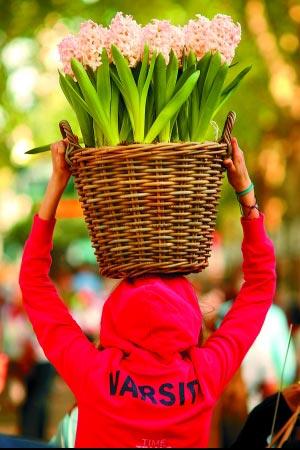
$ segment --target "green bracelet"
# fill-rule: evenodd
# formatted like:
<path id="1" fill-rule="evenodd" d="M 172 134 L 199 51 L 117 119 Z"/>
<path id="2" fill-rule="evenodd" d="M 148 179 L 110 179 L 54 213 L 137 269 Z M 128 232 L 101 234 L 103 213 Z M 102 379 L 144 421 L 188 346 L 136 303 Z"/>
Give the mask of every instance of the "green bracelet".
<path id="1" fill-rule="evenodd" d="M 247 194 L 254 189 L 254 184 L 251 182 L 249 186 L 244 190 L 240 192 L 236 192 L 237 197 L 239 198 Z"/>

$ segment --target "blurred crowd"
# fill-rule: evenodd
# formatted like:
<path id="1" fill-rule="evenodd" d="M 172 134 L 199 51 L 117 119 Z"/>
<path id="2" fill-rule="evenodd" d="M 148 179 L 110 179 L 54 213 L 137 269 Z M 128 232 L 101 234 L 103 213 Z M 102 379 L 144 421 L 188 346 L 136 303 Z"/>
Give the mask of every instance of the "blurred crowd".
<path id="1" fill-rule="evenodd" d="M 14 410 L 16 419 L 14 434 L 33 439 L 51 440 L 58 446 L 73 446 L 76 429 L 77 413 L 76 407 L 69 411 L 66 404 L 65 414 L 58 418 L 56 433 L 49 434 L 49 403 L 55 384 L 57 374 L 45 356 L 25 315 L 16 275 L 13 283 L 8 283 L 0 276 L 0 315 L 1 319 L 0 344 L 0 417 L 5 415 L 7 411 Z M 250 412 L 265 399 L 285 387 L 297 382 L 300 378 L 300 307 L 294 302 L 283 305 L 280 298 L 275 298 L 260 334 L 245 358 L 241 367 L 227 388 L 218 404 L 214 414 L 210 446 L 215 447 L 227 448 L 231 446 L 240 432 Z M 89 339 L 97 345 L 102 306 L 109 293 L 116 281 L 101 278 L 93 266 L 83 265 L 74 269 L 63 267 L 56 271 L 54 280 L 61 295 L 73 316 Z M 205 339 L 219 326 L 240 288 L 242 281 L 242 274 L 239 267 L 226 278 L 221 255 L 215 247 L 209 268 L 203 274 L 189 275 L 197 291 L 203 318 Z M 0 426 L 0 433 L 6 431 L 4 426 Z"/>
<path id="2" fill-rule="evenodd" d="M 0 284 L 0 416 L 4 417 L 6 411 L 14 411 L 17 418 L 14 433 L 29 438 L 44 440 L 49 438 L 48 422 L 49 416 L 49 403 L 57 375 L 54 369 L 47 359 L 24 312 L 20 290 L 18 284 L 17 269 L 14 282 Z M 74 269 L 64 267 L 55 274 L 54 281 L 72 316 L 80 326 L 87 337 L 92 341 L 98 339 L 101 314 L 103 303 L 113 282 L 103 279 L 97 274 L 92 266 L 83 265 Z M 0 419 L 0 433 L 6 431 Z"/>

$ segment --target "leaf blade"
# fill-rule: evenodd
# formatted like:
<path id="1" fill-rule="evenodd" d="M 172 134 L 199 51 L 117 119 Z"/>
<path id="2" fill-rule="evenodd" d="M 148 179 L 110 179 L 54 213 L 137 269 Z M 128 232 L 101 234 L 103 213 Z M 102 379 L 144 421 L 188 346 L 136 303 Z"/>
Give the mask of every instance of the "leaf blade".
<path id="1" fill-rule="evenodd" d="M 133 120 L 134 120 L 134 125 L 133 127 L 135 133 L 136 131 L 139 120 L 139 95 L 137 86 L 135 82 L 133 74 L 129 67 L 127 62 L 116 46 L 112 45 L 112 51 L 113 57 L 117 70 L 120 82 L 127 95 L 127 102 L 129 102 Z"/>
<path id="2" fill-rule="evenodd" d="M 218 72 L 214 79 L 208 96 L 205 103 L 201 108 L 198 125 L 195 133 L 192 137 L 192 140 L 200 141 L 204 140 L 210 122 L 219 103 L 220 98 L 223 86 L 229 69 L 226 63 L 220 67 Z"/>
<path id="3" fill-rule="evenodd" d="M 79 88 L 74 81 L 73 85 L 70 79 L 64 77 L 59 71 L 59 82 L 62 90 L 70 105 L 73 109 L 76 115 L 79 125 L 85 146 L 88 147 L 92 147 L 95 145 L 95 141 L 93 127 L 93 121 L 91 117 L 87 111 L 77 102 L 73 92 L 70 88 L 70 84 L 76 91 L 75 85 L 79 89 Z M 78 95 L 80 95 L 78 91 Z"/>
<path id="4" fill-rule="evenodd" d="M 81 63 L 74 58 L 72 58 L 71 63 L 72 69 L 75 75 L 80 87 L 89 110 L 90 115 L 92 116 L 101 130 L 108 144 L 112 145 L 116 145 L 118 140 L 114 135 L 109 125 L 109 119 L 106 113 L 103 109 L 103 106 L 100 101 L 95 88 L 84 68 Z"/>
<path id="5" fill-rule="evenodd" d="M 194 72 L 184 84 L 181 89 L 177 92 L 163 109 L 160 113 L 151 127 L 145 139 L 145 143 L 151 143 L 156 137 L 160 132 L 166 124 L 176 113 L 187 99 L 191 93 L 198 79 L 199 75 L 199 71 Z"/>
<path id="6" fill-rule="evenodd" d="M 48 151 L 50 151 L 50 144 L 46 145 L 44 145 L 42 146 L 36 147 L 25 152 L 25 154 L 36 154 Z"/>

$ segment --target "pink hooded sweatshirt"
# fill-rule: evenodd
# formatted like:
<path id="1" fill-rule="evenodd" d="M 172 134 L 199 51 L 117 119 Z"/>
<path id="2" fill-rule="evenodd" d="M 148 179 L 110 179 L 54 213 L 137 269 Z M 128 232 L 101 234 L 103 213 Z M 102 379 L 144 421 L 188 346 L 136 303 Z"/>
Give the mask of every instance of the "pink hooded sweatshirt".
<path id="1" fill-rule="evenodd" d="M 20 274 L 20 284 L 26 309 L 40 343 L 49 359 L 77 397 L 79 415 L 75 447 L 109 447 L 122 448 L 207 447 L 213 407 L 259 332 L 273 298 L 275 286 L 275 263 L 273 245 L 265 233 L 262 216 L 253 220 L 242 219 L 244 238 L 242 247 L 244 259 L 244 283 L 231 309 L 218 330 L 199 348 L 198 343 L 202 320 L 197 297 L 191 284 L 185 277 L 162 277 L 156 276 L 122 281 L 105 303 L 102 316 L 100 335 L 102 349 L 98 350 L 85 336 L 64 305 L 48 275 L 51 263 L 52 238 L 55 220 L 45 221 L 36 215 L 30 235 L 25 245 Z"/>

